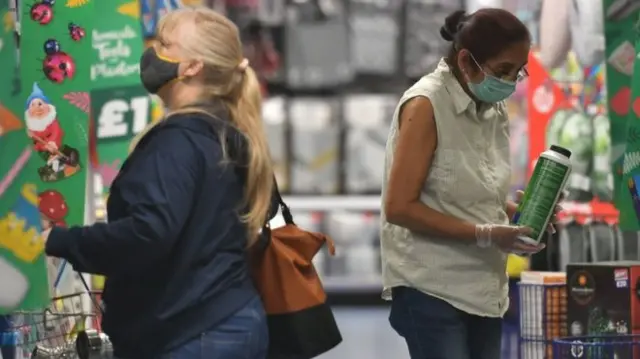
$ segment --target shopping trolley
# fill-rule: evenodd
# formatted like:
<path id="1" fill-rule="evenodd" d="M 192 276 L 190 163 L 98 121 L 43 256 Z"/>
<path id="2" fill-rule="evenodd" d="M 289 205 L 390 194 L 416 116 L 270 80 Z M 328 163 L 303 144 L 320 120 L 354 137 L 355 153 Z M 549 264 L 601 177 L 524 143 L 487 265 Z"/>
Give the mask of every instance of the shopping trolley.
<path id="1" fill-rule="evenodd" d="M 53 298 L 49 307 L 39 311 L 23 311 L 12 313 L 10 329 L 0 334 L 0 343 L 4 347 L 3 353 L 12 352 L 15 358 L 2 358 L 6 359 L 64 359 L 82 359 L 95 358 L 106 359 L 112 357 L 112 348 L 108 337 L 101 332 L 97 319 L 101 312 L 97 297 L 101 293 L 88 291 Z M 6 350 L 12 347 L 16 350 Z"/>
<path id="2" fill-rule="evenodd" d="M 571 359 L 575 358 L 588 359 L 640 359 L 640 335 L 603 335 L 601 336 L 588 336 L 563 338 L 554 340 L 553 345 L 553 359 Z"/>

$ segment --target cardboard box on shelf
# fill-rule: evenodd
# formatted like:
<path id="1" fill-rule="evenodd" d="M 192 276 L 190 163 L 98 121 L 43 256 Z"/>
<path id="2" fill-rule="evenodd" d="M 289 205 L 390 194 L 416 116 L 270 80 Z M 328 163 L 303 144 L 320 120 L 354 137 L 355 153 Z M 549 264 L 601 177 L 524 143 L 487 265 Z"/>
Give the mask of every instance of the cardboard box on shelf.
<path id="1" fill-rule="evenodd" d="M 562 272 L 522 272 L 519 289 L 520 311 L 520 334 L 522 341 L 522 359 L 534 359 L 553 358 L 552 340 L 557 338 L 567 336 L 566 315 L 567 311 L 566 296 L 566 275 Z"/>
<path id="2" fill-rule="evenodd" d="M 640 334 L 640 297 L 638 291 L 638 282 L 640 282 L 640 262 L 629 261 L 611 262 L 572 264 L 567 265 L 567 287 L 568 291 L 567 322 L 571 336 L 603 336 L 633 334 Z M 619 348 L 606 348 L 607 352 L 614 350 L 616 359 L 625 359 L 638 358 L 637 353 L 634 355 L 629 345 Z M 606 350 L 598 348 L 590 348 L 594 350 Z"/>

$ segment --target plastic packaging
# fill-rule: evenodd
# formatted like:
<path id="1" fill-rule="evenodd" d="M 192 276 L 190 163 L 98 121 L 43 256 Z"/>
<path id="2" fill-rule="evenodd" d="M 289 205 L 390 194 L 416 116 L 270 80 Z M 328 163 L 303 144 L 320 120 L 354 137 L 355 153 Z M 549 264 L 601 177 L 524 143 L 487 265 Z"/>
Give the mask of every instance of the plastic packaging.
<path id="1" fill-rule="evenodd" d="M 530 237 L 520 237 L 522 241 L 532 244 L 538 244 L 545 232 L 572 169 L 570 158 L 571 152 L 563 147 L 552 145 L 549 150 L 543 152 L 538 159 L 532 175 L 518 208 L 512 220 L 513 223 L 531 228 L 533 231 Z"/>

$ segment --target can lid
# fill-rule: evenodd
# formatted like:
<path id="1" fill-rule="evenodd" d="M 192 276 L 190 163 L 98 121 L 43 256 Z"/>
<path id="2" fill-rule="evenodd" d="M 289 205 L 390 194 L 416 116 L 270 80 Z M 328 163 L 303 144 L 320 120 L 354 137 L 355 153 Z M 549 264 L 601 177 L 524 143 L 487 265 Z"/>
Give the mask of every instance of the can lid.
<path id="1" fill-rule="evenodd" d="M 551 145 L 550 150 L 555 152 L 561 154 L 566 157 L 569 158 L 571 157 L 571 151 L 567 149 L 560 146 L 555 145 Z"/>

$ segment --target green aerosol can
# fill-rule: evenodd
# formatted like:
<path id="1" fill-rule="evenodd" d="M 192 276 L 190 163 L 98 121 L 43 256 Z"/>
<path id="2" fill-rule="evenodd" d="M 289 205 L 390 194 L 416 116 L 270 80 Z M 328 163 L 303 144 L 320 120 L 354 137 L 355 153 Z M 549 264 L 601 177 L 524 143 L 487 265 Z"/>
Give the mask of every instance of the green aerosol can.
<path id="1" fill-rule="evenodd" d="M 570 151 L 560 146 L 552 145 L 549 149 L 543 152 L 538 159 L 533 172 L 520 203 L 514 216 L 511 221 L 518 225 L 531 228 L 532 232 L 530 236 L 521 238 L 524 242 L 532 244 L 538 244 L 542 238 L 551 219 L 571 172 Z"/>

